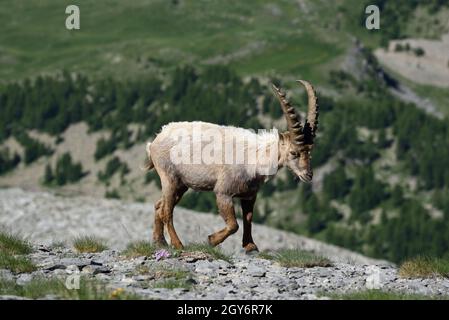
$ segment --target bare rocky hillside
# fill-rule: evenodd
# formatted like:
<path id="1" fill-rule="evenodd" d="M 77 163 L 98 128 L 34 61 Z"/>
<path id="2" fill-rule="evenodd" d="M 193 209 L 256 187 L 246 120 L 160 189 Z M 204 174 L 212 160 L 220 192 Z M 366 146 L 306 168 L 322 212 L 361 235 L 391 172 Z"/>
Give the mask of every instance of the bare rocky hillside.
<path id="1" fill-rule="evenodd" d="M 426 296 L 430 298 L 445 298 L 449 292 L 449 279 L 440 277 L 405 279 L 399 275 L 397 267 L 385 261 L 371 259 L 350 251 L 290 233 L 255 224 L 254 237 L 261 250 L 273 250 L 281 248 L 297 248 L 313 252 L 323 260 L 312 266 L 285 266 L 282 262 L 258 255 L 244 255 L 240 248 L 241 232 L 226 240 L 222 247 L 225 255 L 215 257 L 204 251 L 189 251 L 172 254 L 158 261 L 154 255 L 140 256 L 128 256 L 122 249 L 133 240 L 150 239 L 153 216 L 152 203 L 128 203 L 121 201 L 90 197 L 64 197 L 42 192 L 33 192 L 15 189 L 0 189 L 0 226 L 27 237 L 34 247 L 27 256 L 36 267 L 33 271 L 0 270 L 0 275 L 3 285 L 0 291 L 0 299 L 21 299 L 30 297 L 17 294 L 17 289 L 35 281 L 52 281 L 58 279 L 66 281 L 78 273 L 86 287 L 91 280 L 103 283 L 108 298 L 115 299 L 129 293 L 131 298 L 148 299 L 249 299 L 325 299 L 343 297 L 345 293 L 360 292 L 375 287 L 385 291 L 403 294 Z M 175 225 L 184 243 L 203 242 L 208 234 L 222 227 L 223 223 L 218 216 L 177 208 L 175 214 Z M 109 248 L 98 253 L 77 253 L 72 246 L 73 237 L 90 234 L 108 241 Z M 70 297 L 51 292 L 33 293 L 44 299 L 84 298 L 70 291 L 60 291 Z"/>
<path id="2" fill-rule="evenodd" d="M 83 196 L 79 197 L 63 197 L 44 192 L 31 192 L 16 188 L 11 189 L 0 189 L 0 224 L 10 230 L 21 234 L 34 242 L 46 245 L 62 241 L 68 243 L 78 236 L 96 236 L 106 240 L 109 246 L 114 249 L 122 249 L 129 243 L 136 240 L 150 240 L 154 215 L 153 203 L 131 203 L 115 200 Z M 291 233 L 260 225 L 253 224 L 253 236 L 260 250 L 275 250 L 281 248 L 298 248 L 322 254 L 334 261 L 361 264 L 389 264 L 383 261 L 372 259 L 351 251 Z M 221 218 L 217 215 L 196 212 L 176 207 L 174 215 L 174 221 L 176 229 L 182 241 L 186 244 L 194 242 L 205 242 L 208 235 L 222 228 L 224 223 Z M 243 253 L 241 246 L 242 227 L 237 234 L 230 237 L 222 244 L 222 248 L 225 252 L 238 254 Z"/>

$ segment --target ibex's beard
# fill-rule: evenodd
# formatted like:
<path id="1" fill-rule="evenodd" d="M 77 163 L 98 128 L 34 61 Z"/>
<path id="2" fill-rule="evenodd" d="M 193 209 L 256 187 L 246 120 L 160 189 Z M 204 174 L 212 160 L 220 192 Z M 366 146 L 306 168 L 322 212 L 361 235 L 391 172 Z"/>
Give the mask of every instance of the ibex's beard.
<path id="1" fill-rule="evenodd" d="M 295 181 L 298 182 L 303 182 L 307 183 L 311 182 L 313 177 L 313 174 L 312 170 L 306 169 L 302 169 L 298 167 L 294 166 L 287 166 L 288 169 L 293 173 Z"/>
<path id="2" fill-rule="evenodd" d="M 313 173 L 310 171 L 304 170 L 303 172 L 302 170 L 300 174 L 298 174 L 299 179 L 304 182 L 307 183 L 311 182 L 313 177 Z"/>

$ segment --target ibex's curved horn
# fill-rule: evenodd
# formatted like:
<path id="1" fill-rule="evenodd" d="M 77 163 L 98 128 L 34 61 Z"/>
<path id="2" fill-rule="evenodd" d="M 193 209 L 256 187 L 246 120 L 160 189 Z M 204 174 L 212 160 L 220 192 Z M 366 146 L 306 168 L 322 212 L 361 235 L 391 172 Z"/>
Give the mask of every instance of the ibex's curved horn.
<path id="1" fill-rule="evenodd" d="M 295 109 L 286 98 L 286 94 L 283 92 L 273 84 L 272 85 L 275 93 L 278 98 L 280 103 L 287 122 L 287 126 L 290 138 L 292 143 L 297 146 L 298 151 L 302 150 L 304 143 L 304 138 L 303 129 L 301 125 L 299 116 L 296 112 Z"/>
<path id="2" fill-rule="evenodd" d="M 307 119 L 303 129 L 305 138 L 305 142 L 309 145 L 313 145 L 313 140 L 315 137 L 318 126 L 319 107 L 318 106 L 317 99 L 315 91 L 313 87 L 309 82 L 302 80 L 296 80 L 300 83 L 305 87 L 308 97 L 308 108 Z"/>

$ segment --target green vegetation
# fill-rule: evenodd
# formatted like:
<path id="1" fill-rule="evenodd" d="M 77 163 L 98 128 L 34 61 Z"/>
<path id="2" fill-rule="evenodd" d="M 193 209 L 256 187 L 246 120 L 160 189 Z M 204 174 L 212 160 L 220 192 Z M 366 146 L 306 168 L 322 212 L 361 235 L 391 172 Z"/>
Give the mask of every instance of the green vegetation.
<path id="1" fill-rule="evenodd" d="M 106 167 L 104 171 L 99 171 L 98 175 L 98 179 L 104 183 L 107 183 L 115 173 L 119 172 L 122 180 L 127 173 L 129 173 L 129 169 L 126 163 L 122 162 L 118 157 L 114 157 L 108 161 L 106 165 Z"/>
<path id="2" fill-rule="evenodd" d="M 12 157 L 8 148 L 7 148 L 3 150 L 0 150 L 0 175 L 12 170 L 19 164 L 21 159 L 19 155 L 16 152 Z"/>
<path id="3" fill-rule="evenodd" d="M 364 1 L 365 6 L 370 5 L 374 5 L 378 6 L 381 12 L 382 29 L 381 36 L 381 43 L 386 46 L 389 40 L 403 38 L 409 35 L 406 31 L 408 24 L 413 17 L 413 13 L 418 7 L 422 7 L 432 14 L 445 7 L 449 8 L 449 1 L 445 0 L 397 0 L 393 1 L 383 0 L 378 0 L 370 1 Z M 360 20 L 363 25 L 367 15 L 361 14 Z"/>
<path id="4" fill-rule="evenodd" d="M 180 251 L 187 252 L 201 252 L 206 254 L 210 256 L 215 259 L 218 259 L 226 261 L 230 263 L 232 263 L 232 257 L 224 253 L 221 249 L 217 247 L 213 247 L 206 243 L 192 243 L 185 246 L 183 247 L 185 248 Z"/>
<path id="5" fill-rule="evenodd" d="M 17 235 L 4 231 L 0 231 L 0 269 L 6 269 L 10 270 L 15 273 L 30 272 L 34 271 L 36 268 L 32 262 L 26 257 L 24 255 L 28 254 L 32 252 L 32 248 L 28 241 Z"/>
<path id="6" fill-rule="evenodd" d="M 19 143 L 24 147 L 25 151 L 24 160 L 25 164 L 30 164 L 42 156 L 51 155 L 53 151 L 51 149 L 40 142 L 31 138 L 28 134 L 24 133 L 20 133 L 15 136 Z M 5 123 L 6 127 L 11 127 L 11 124 Z"/>
<path id="7" fill-rule="evenodd" d="M 103 283 L 93 280 L 81 278 L 80 283 L 80 288 L 76 290 L 71 290 L 67 289 L 63 281 L 58 279 L 35 278 L 23 285 L 19 285 L 14 281 L 8 281 L 0 278 L 0 295 L 12 295 L 36 299 L 43 298 L 47 295 L 54 295 L 62 299 L 77 300 L 130 300 L 138 299 L 137 296 L 127 293 L 123 289 L 114 290 L 106 289 L 106 287 Z"/>
<path id="8" fill-rule="evenodd" d="M 70 66 L 73 71 L 93 74 L 97 77 L 111 76 L 124 79 L 134 77 L 138 78 L 172 67 L 189 60 L 198 65 L 208 62 L 228 62 L 242 73 L 262 73 L 279 70 L 283 73 L 303 74 L 308 77 L 315 75 L 321 64 L 328 62 L 341 52 L 341 44 L 335 38 L 332 44 L 316 35 L 336 29 L 331 21 L 314 21 L 315 15 L 309 18 L 309 14 L 295 3 L 285 2 L 274 4 L 267 0 L 263 0 L 252 3 L 233 0 L 225 3 L 202 0 L 192 2 L 135 0 L 132 4 L 112 1 L 93 2 L 85 1 L 79 4 L 83 17 L 83 27 L 75 32 L 64 29 L 64 11 L 60 10 L 70 3 L 56 4 L 50 0 L 43 0 L 38 3 L 28 3 L 24 7 L 20 1 L 12 4 L 9 8 L 0 10 L 0 17 L 4 23 L 4 33 L 0 37 L 0 41 L 3 45 L 2 54 L 6 62 L 0 72 L 0 79 L 15 80 L 37 75 L 44 71 L 54 73 L 64 67 Z M 335 17 L 335 8 L 320 8 L 316 15 Z M 9 16 L 12 11 L 16 13 L 14 20 Z M 38 46 L 42 43 L 48 43 L 52 46 Z M 344 35 L 339 35 L 339 40 L 344 39 Z M 276 15 L 276 8 L 282 12 Z M 317 33 L 311 25 L 319 29 Z M 292 25 L 293 19 L 299 20 Z M 306 19 L 307 23 L 298 23 Z M 310 11 L 316 10 L 314 5 Z M 50 91 L 45 97 L 51 96 Z"/>
<path id="9" fill-rule="evenodd" d="M 54 249 L 59 249 L 66 248 L 67 246 L 65 241 L 55 241 L 51 243 L 50 247 Z"/>
<path id="10" fill-rule="evenodd" d="M 105 197 L 109 199 L 119 199 L 121 198 L 119 192 L 118 193 L 117 189 L 113 189 L 111 190 L 107 190 L 105 194 Z"/>
<path id="11" fill-rule="evenodd" d="M 159 189 L 160 187 L 161 189 L 161 185 L 159 176 L 157 174 L 156 170 L 152 170 L 152 171 L 147 172 L 145 176 L 145 184 L 149 184 L 150 182 L 155 181 L 155 182 Z M 191 206 L 185 206 L 191 208 L 193 207 Z"/>
<path id="12" fill-rule="evenodd" d="M 77 252 L 82 253 L 91 253 L 100 252 L 105 250 L 108 248 L 105 242 L 101 239 L 91 236 L 83 236 L 76 238 L 73 242 L 73 246 Z"/>
<path id="13" fill-rule="evenodd" d="M 287 267 L 298 267 L 302 268 L 323 267 L 328 267 L 333 266 L 331 262 L 328 258 L 306 251 L 298 249 L 283 249 L 273 252 L 263 252 L 259 254 L 259 257 L 266 259 L 273 260 L 279 262 L 282 266 Z"/>
<path id="14" fill-rule="evenodd" d="M 291 178 L 278 177 L 263 187 L 261 201 L 265 201 L 264 215 L 255 214 L 258 220 L 296 232 L 306 231 L 308 235 L 373 256 L 398 262 L 418 254 L 441 255 L 447 253 L 447 219 L 439 220 L 432 218 L 422 204 L 410 194 L 435 193 L 445 190 L 449 175 L 445 160 L 449 158 L 449 133 L 447 121 L 434 118 L 412 105 L 402 102 L 389 93 L 388 88 L 395 83 L 387 77 L 378 80 L 379 65 L 367 49 L 364 54 L 368 62 L 367 79 L 361 82 L 341 71 L 331 74 L 329 83 L 342 88 L 346 92 L 357 92 L 357 98 L 344 96 L 337 99 L 319 94 L 321 108 L 319 141 L 314 148 L 312 162 L 314 169 L 331 161 L 337 162 L 336 168 L 324 176 L 322 192 L 314 192 Z M 92 130 L 107 128 L 112 131 L 113 148 L 101 154 L 107 154 L 115 148 L 126 148 L 132 142 L 126 124 L 137 121 L 143 125 L 142 137 L 153 136 L 165 122 L 180 120 L 200 120 L 256 128 L 261 128 L 255 108 L 257 98 L 274 103 L 269 89 L 254 78 L 244 82 L 234 71 L 222 66 L 211 66 L 198 70 L 189 66 L 176 68 L 164 90 L 159 80 L 146 80 L 117 82 L 111 79 L 92 82 L 81 75 L 76 82 L 66 75 L 57 81 L 45 78 L 40 85 L 47 89 L 65 82 L 75 98 L 61 101 L 62 105 L 57 111 L 54 119 L 43 115 L 42 130 L 50 131 L 65 127 L 70 121 L 55 125 L 61 119 L 71 119 L 68 101 L 79 99 L 80 119 L 88 122 Z M 305 224 L 281 215 L 272 215 L 271 199 L 275 194 L 292 191 L 291 201 L 308 217 Z M 65 154 L 54 170 L 50 167 L 46 169 L 44 180 L 61 184 L 79 179 L 82 170 Z M 185 194 L 180 204 L 197 210 L 217 212 L 213 193 L 192 193 Z M 114 174 L 119 173 L 123 180 L 129 168 L 116 157 L 112 157 L 97 177 L 106 184 Z M 392 185 L 384 178 L 392 174 L 415 178 L 418 182 L 416 191 L 406 190 L 404 184 Z M 379 169 L 378 163 L 386 152 L 391 152 L 399 161 L 392 166 Z M 14 95 L 10 88 L 28 94 L 20 85 L 8 85 L 3 93 L 7 100 Z M 373 224 L 373 210 L 384 211 L 380 224 Z M 17 119 L 13 113 L 8 123 L 27 123 L 22 116 Z M 119 197 L 118 190 L 107 190 L 107 197 Z M 90 104 L 83 99 L 88 89 L 94 103 Z M 261 115 L 269 116 L 273 114 L 272 108 L 267 106 Z M 345 214 L 335 203 L 348 206 L 349 214 Z M 147 181 L 158 180 L 153 172 L 148 175 Z M 370 135 L 365 138 L 359 134 L 360 127 Z M 32 93 L 37 84 L 29 84 Z M 164 111 L 165 105 L 170 105 L 170 112 Z M 441 208 L 447 215 L 448 205 Z M 397 215 L 387 215 L 393 209 Z M 296 214 L 292 210 L 290 217 Z"/>
<path id="15" fill-rule="evenodd" d="M 46 165 L 43 180 L 43 184 L 50 186 L 54 185 L 58 186 L 62 186 L 69 183 L 74 183 L 80 180 L 85 174 L 82 169 L 82 165 L 79 163 L 73 163 L 70 153 L 65 153 L 58 158 L 54 172 L 49 164 Z"/>
<path id="16" fill-rule="evenodd" d="M 192 191 L 185 194 L 178 205 L 184 207 L 200 212 L 204 212 L 219 213 L 216 205 L 216 199 L 215 194 L 207 192 L 208 193 L 202 192 L 196 192 Z"/>
<path id="17" fill-rule="evenodd" d="M 136 274 L 143 275 L 149 275 L 155 280 L 151 283 L 151 287 L 156 288 L 165 288 L 169 289 L 180 288 L 191 289 L 193 282 L 191 273 L 187 270 L 182 269 L 170 266 L 145 266 L 139 266 L 135 271 Z"/>
<path id="18" fill-rule="evenodd" d="M 398 292 L 393 292 L 378 290 L 367 290 L 365 291 L 353 292 L 349 293 L 337 294 L 326 294 L 324 295 L 329 296 L 333 299 L 342 300 L 445 300 L 449 299 L 449 297 L 441 296 L 429 296 L 417 294 L 410 294 Z"/>
<path id="19" fill-rule="evenodd" d="M 312 160 L 313 168 L 327 166 L 321 187 L 314 190 L 289 176 L 278 176 L 262 187 L 254 220 L 353 249 L 369 256 L 400 262 L 418 255 L 443 256 L 449 253 L 449 188 L 449 128 L 447 119 L 437 119 L 409 103 L 405 103 L 389 92 L 399 82 L 383 71 L 371 50 L 396 39 L 412 36 L 410 26 L 417 10 L 425 10 L 433 21 L 432 13 L 449 7 L 447 0 L 343 1 L 334 6 L 307 1 L 304 7 L 294 2 L 277 2 L 262 0 L 253 3 L 233 0 L 229 2 L 213 2 L 202 0 L 190 2 L 137 0 L 132 3 L 106 1 L 82 3 L 84 25 L 77 33 L 54 27 L 60 23 L 60 7 L 49 0 L 43 0 L 36 4 L 27 4 L 27 10 L 20 0 L 0 10 L 0 17 L 5 25 L 0 38 L 1 74 L 0 93 L 0 142 L 14 136 L 25 149 L 23 159 L 3 148 L 0 153 L 0 174 L 11 171 L 22 161 L 29 164 L 53 151 L 27 134 L 30 129 L 60 137 L 69 125 L 82 121 L 87 123 L 90 131 L 107 130 L 110 134 L 97 142 L 95 161 L 111 157 L 97 178 L 107 185 L 106 197 L 119 198 L 121 190 L 109 186 L 110 178 L 119 174 L 123 182 L 130 168 L 111 153 L 151 138 L 168 122 L 198 120 L 257 129 L 270 128 L 283 116 L 267 82 L 274 82 L 289 91 L 295 104 L 305 106 L 305 95 L 289 80 L 301 77 L 310 81 L 319 88 L 320 126 Z M 65 154 L 54 167 L 45 167 L 43 182 L 51 187 L 76 182 L 86 173 Z M 214 194 L 188 192 L 179 205 L 200 211 L 217 212 Z M 363 66 L 361 73 L 338 69 L 352 47 L 351 35 L 357 37 L 366 47 L 360 51 Z M 423 98 L 428 98 L 436 105 L 447 106 L 448 90 L 404 82 Z M 381 31 L 367 31 L 364 25 L 366 4 L 378 5 L 381 10 Z M 404 43 L 394 49 L 422 56 L 425 52 Z M 161 183 L 153 170 L 146 175 L 145 182 Z M 139 132 L 132 134 L 129 124 L 139 124 Z M 25 18 L 35 22 L 32 28 Z"/>
<path id="20" fill-rule="evenodd" d="M 147 241 L 139 241 L 133 242 L 128 244 L 126 249 L 124 250 L 122 254 L 129 258 L 131 258 L 141 256 L 152 257 L 155 252 L 156 252 L 157 248 L 151 243 Z"/>
<path id="21" fill-rule="evenodd" d="M 179 288 L 190 289 L 192 286 L 191 276 L 190 272 L 185 270 L 173 268 L 159 268 L 156 272 L 159 278 L 153 285 L 154 288 L 165 288 L 170 289 Z"/>
<path id="22" fill-rule="evenodd" d="M 113 153 L 116 149 L 117 148 L 116 144 L 115 139 L 112 138 L 107 140 L 103 138 L 101 138 L 97 141 L 97 145 L 94 157 L 95 157 L 96 161 L 101 159 L 107 155 Z"/>
<path id="23" fill-rule="evenodd" d="M 438 276 L 443 277 L 449 277 L 449 259 L 434 258 L 428 257 L 424 257 L 420 256 L 404 262 L 400 265 L 399 273 L 401 277 L 410 278 L 425 278 Z"/>
<path id="24" fill-rule="evenodd" d="M 19 255 L 28 254 L 32 252 L 32 248 L 29 242 L 22 237 L 11 233 L 6 231 L 0 231 L 0 251 L 6 253 L 15 255 Z"/>
<path id="25" fill-rule="evenodd" d="M 95 158 L 99 160 L 117 148 L 128 148 L 131 144 L 129 131 L 126 127 L 130 122 L 141 123 L 145 129 L 137 136 L 141 139 L 154 135 L 165 124 L 172 121 L 187 120 L 200 120 L 224 124 L 239 124 L 249 127 L 260 128 L 256 113 L 253 107 L 256 103 L 255 98 L 260 95 L 271 95 L 270 91 L 265 90 L 256 79 L 246 84 L 233 72 L 227 68 L 219 66 L 209 66 L 201 74 L 191 67 L 181 67 L 175 70 L 170 84 L 162 95 L 160 81 L 153 78 L 145 78 L 138 81 L 118 82 L 111 79 L 101 80 L 94 83 L 80 75 L 74 80 L 67 72 L 63 72 L 60 79 L 52 77 L 39 77 L 34 81 L 27 80 L 22 84 L 9 84 L 0 89 L 0 97 L 3 101 L 4 115 L 0 121 L 1 136 L 0 141 L 10 136 L 16 128 L 36 129 L 53 134 L 60 134 L 69 124 L 85 120 L 93 131 L 106 128 L 113 132 L 109 140 L 99 139 Z M 40 95 L 41 91 L 53 91 L 52 98 L 58 102 L 49 101 L 42 99 L 37 102 L 28 101 L 27 96 Z M 49 153 L 44 149 L 35 156 L 25 156 L 27 163 L 32 162 L 38 156 Z M 22 135 L 21 142 L 25 141 L 32 146 L 42 146 L 29 139 L 25 139 L 26 135 Z M 164 110 L 165 102 L 172 106 L 169 113 Z M 20 104 L 14 99 L 20 95 L 25 102 Z M 86 95 L 90 96 L 92 100 L 86 101 Z M 53 108 L 50 114 L 47 108 Z M 34 119 L 39 117 L 40 121 Z"/>
<path id="26" fill-rule="evenodd" d="M 164 279 L 166 280 L 162 280 L 155 283 L 153 287 L 156 288 L 164 288 L 169 289 L 182 288 L 187 289 L 187 290 L 191 288 L 192 284 L 184 279 L 176 280 L 178 279 Z"/>
<path id="27" fill-rule="evenodd" d="M 416 56 L 420 57 L 425 55 L 425 53 L 424 49 L 423 49 L 419 47 L 420 48 L 415 48 L 413 51 Z"/>
<path id="28" fill-rule="evenodd" d="M 37 269 L 36 268 L 34 264 L 27 258 L 22 256 L 18 256 L 7 252 L 0 251 L 0 269 L 6 269 L 10 270 L 15 273 L 18 273 L 31 272 Z"/>

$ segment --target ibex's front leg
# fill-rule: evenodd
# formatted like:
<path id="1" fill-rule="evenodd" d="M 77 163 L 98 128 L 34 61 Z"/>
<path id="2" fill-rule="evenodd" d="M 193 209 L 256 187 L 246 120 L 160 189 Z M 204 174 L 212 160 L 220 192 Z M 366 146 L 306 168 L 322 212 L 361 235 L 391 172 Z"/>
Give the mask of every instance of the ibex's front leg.
<path id="1" fill-rule="evenodd" d="M 252 219 L 256 197 L 250 200 L 246 200 L 242 199 L 241 202 L 242 211 L 243 219 L 243 237 L 242 246 L 245 250 L 247 254 L 253 251 L 259 251 L 253 240 L 251 232 L 252 223 Z"/>
<path id="2" fill-rule="evenodd" d="M 226 224 L 225 228 L 213 234 L 208 237 L 209 242 L 212 246 L 216 246 L 222 242 L 230 235 L 234 233 L 238 230 L 238 225 L 236 220 L 232 197 L 225 195 L 217 194 L 217 204 L 219 212 Z"/>

